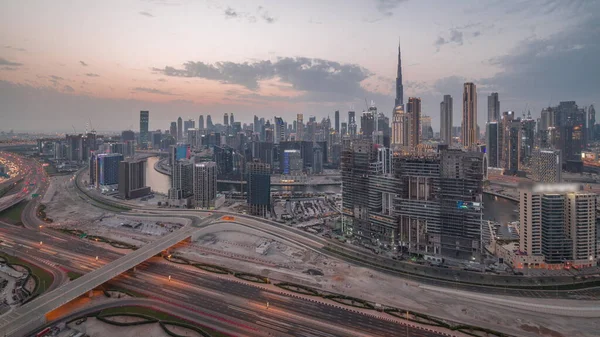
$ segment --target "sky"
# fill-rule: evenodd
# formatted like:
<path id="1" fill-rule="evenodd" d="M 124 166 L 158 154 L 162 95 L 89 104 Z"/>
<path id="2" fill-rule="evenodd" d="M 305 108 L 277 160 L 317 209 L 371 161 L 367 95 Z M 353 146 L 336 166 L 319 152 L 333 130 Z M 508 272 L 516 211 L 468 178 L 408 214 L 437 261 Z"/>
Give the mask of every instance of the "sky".
<path id="1" fill-rule="evenodd" d="M 424 115 L 431 116 L 434 130 L 439 130 L 439 105 L 445 93 L 454 97 L 453 125 L 461 125 L 463 82 L 475 82 L 478 92 L 478 124 L 483 128 L 487 118 L 487 96 L 492 92 L 499 92 L 501 111 L 514 110 L 518 115 L 527 110 L 536 118 L 543 107 L 574 99 L 580 107 L 600 102 L 600 1 L 588 0 L 356 0 L 250 1 L 160 0 L 48 1 L 20 0 L 0 2 L 0 131 L 84 131 L 88 125 L 99 131 L 139 130 L 139 110 L 150 110 L 150 130 L 165 129 L 180 116 L 185 119 L 210 114 L 215 122 L 222 120 L 223 112 L 233 113 L 237 121 L 250 123 L 255 114 L 270 119 L 280 115 L 290 123 L 299 112 L 320 119 L 340 110 L 343 122 L 349 110 L 363 111 L 371 101 L 390 118 L 394 102 L 398 44 L 401 43 L 405 97 L 421 97 Z"/>

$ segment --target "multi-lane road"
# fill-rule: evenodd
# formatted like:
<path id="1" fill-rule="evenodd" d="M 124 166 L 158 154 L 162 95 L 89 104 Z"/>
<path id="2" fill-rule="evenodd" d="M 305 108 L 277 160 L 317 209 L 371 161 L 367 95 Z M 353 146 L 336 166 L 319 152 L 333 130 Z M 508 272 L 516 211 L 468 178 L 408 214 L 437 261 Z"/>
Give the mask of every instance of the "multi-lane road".
<path id="1" fill-rule="evenodd" d="M 198 315 L 209 317 L 221 317 L 217 321 L 230 320 L 231 324 L 239 329 L 246 325 L 243 335 L 263 335 L 269 333 L 276 335 L 312 336 L 374 336 L 443 336 L 437 333 L 399 324 L 390 320 L 385 320 L 330 305 L 282 295 L 272 291 L 265 291 L 247 283 L 228 280 L 191 268 L 180 267 L 158 258 L 138 266 L 136 273 L 127 273 L 115 279 L 115 283 L 125 288 L 136 289 L 152 294 L 160 300 L 186 306 L 191 310 L 195 310 Z M 73 237 L 67 240 L 46 229 L 41 231 L 17 229 L 7 226 L 0 226 L 0 232 L 3 237 L 11 237 L 18 232 L 20 235 L 5 241 L 18 254 L 26 254 L 29 258 L 49 264 L 55 263 L 71 270 L 87 272 L 98 268 L 102 265 L 119 259 L 121 255 L 108 249 L 85 243 L 81 239 Z M 167 275 L 172 275 L 172 281 L 168 282 Z M 265 307 L 267 300 L 270 304 L 269 310 Z M 71 247 L 80 247 L 75 251 L 71 251 Z M 100 256 L 99 260 L 95 261 L 95 256 Z M 44 239 L 43 246 L 38 244 Z"/>

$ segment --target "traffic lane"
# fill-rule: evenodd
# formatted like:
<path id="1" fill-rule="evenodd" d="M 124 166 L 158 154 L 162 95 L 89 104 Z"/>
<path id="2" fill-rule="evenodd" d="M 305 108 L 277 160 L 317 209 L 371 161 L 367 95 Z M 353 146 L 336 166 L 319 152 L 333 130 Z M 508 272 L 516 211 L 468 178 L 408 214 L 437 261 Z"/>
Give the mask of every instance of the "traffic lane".
<path id="1" fill-rule="evenodd" d="M 356 333 L 356 330 L 350 330 L 346 328 L 344 332 L 340 332 L 339 324 L 331 321 L 315 324 L 316 317 L 309 317 L 309 315 L 301 315 L 289 314 L 286 307 L 271 305 L 268 310 L 263 302 L 258 303 L 254 300 L 247 300 L 242 303 L 225 290 L 226 297 L 216 296 L 214 291 L 208 292 L 204 291 L 196 285 L 191 286 L 186 282 L 182 285 L 178 278 L 173 278 L 171 282 L 167 281 L 165 274 L 157 274 L 150 280 L 146 280 L 147 271 L 139 271 L 136 278 L 121 282 L 126 287 L 142 287 L 147 290 L 156 291 L 163 294 L 167 293 L 171 296 L 177 297 L 179 301 L 201 306 L 236 319 L 254 323 L 262 327 L 275 330 L 273 333 L 282 333 L 293 336 L 312 336 L 316 335 L 323 336 L 329 335 L 336 336 L 358 335 L 363 336 L 399 336 L 395 331 L 386 334 L 376 333 L 372 329 L 366 333 Z"/>
<path id="2" fill-rule="evenodd" d="M 220 279 L 216 282 L 210 279 L 210 275 L 203 274 L 195 275 L 190 275 L 190 273 L 177 268 L 162 266 L 155 264 L 149 264 L 141 270 L 163 276 L 167 273 L 177 279 L 198 286 L 220 292 L 225 292 L 231 295 L 258 301 L 266 305 L 267 302 L 274 307 L 284 308 L 288 311 L 301 315 L 305 315 L 311 317 L 315 317 L 314 313 L 319 313 L 319 318 L 329 322 L 347 325 L 362 332 L 370 334 L 375 333 L 378 335 L 397 335 L 396 331 L 401 324 L 380 319 L 336 307 L 322 303 L 309 301 L 280 295 L 273 292 L 263 290 L 244 283 L 240 283 L 228 280 Z M 409 331 L 411 330 L 421 330 L 409 327 Z"/>

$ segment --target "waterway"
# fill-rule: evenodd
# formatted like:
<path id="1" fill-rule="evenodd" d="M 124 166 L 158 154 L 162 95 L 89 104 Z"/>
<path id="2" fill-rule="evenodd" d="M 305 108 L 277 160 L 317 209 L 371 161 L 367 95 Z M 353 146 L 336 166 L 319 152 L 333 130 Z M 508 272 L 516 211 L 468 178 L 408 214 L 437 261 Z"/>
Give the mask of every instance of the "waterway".
<path id="1" fill-rule="evenodd" d="M 501 223 L 505 223 L 518 220 L 519 214 L 514 210 L 518 210 L 518 203 L 511 200 L 487 194 L 483 194 L 483 201 L 484 208 L 483 217 L 486 220 L 494 220 Z M 157 157 L 151 157 L 147 159 L 146 174 L 147 183 L 155 193 L 168 194 L 168 190 L 170 186 L 170 177 L 159 172 L 154 169 L 154 164 L 160 159 Z M 341 187 L 336 185 L 325 185 L 323 186 L 271 186 L 272 192 L 281 191 L 318 192 L 341 193 Z M 245 185 L 226 183 L 219 183 L 218 186 L 219 191 L 233 192 L 240 191 L 242 185 L 245 189 Z"/>

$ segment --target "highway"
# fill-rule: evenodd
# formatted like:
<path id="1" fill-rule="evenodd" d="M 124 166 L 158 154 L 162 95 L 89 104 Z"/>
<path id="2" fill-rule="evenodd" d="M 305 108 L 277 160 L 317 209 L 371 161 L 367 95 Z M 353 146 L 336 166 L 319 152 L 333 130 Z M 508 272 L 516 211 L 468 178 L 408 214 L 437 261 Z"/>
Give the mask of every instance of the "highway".
<path id="1" fill-rule="evenodd" d="M 144 246 L 120 258 L 112 263 L 106 265 L 50 292 L 46 293 L 30 302 L 7 314 L 5 318 L 8 322 L 0 325 L 0 334 L 11 335 L 19 332 L 31 322 L 43 318 L 45 314 L 69 302 L 96 287 L 110 280 L 124 272 L 138 265 L 142 262 L 168 248 L 190 237 L 191 233 L 197 229 L 193 226 L 188 226 L 163 237 L 158 241 Z M 217 218 L 216 215 L 205 219 L 198 225 L 202 225 Z"/>
<path id="2" fill-rule="evenodd" d="M 215 275 L 169 263 L 159 258 L 153 258 L 151 262 L 142 263 L 134 274 L 127 273 L 114 279 L 115 284 L 132 290 L 146 292 L 155 296 L 160 296 L 161 301 L 184 303 L 221 317 L 229 317 L 260 330 L 267 330 L 273 333 L 298 336 L 323 335 L 372 336 L 374 332 L 382 336 L 403 336 L 406 331 L 412 336 L 442 336 L 421 329 L 402 326 L 396 323 L 356 313 L 346 309 L 277 294 L 259 289 L 252 285 L 222 279 Z M 8 242 L 21 245 L 19 252 L 47 261 L 55 261 L 73 270 L 85 272 L 118 258 L 119 254 L 91 245 L 80 244 L 83 248 L 78 252 L 68 252 L 73 244 L 54 237 L 52 232 L 27 231 L 29 239 L 14 239 Z M 46 240 L 44 245 L 53 246 L 45 251 L 33 247 L 36 241 L 42 237 Z M 13 232 L 10 227 L 0 227 L 2 234 Z M 102 256 L 101 262 L 95 262 L 94 256 Z M 271 304 L 270 310 L 265 310 L 266 300 Z M 166 275 L 172 275 L 173 281 L 168 283 Z M 74 287 L 79 279 L 65 286 Z M 81 240 L 73 237 L 73 241 Z M 11 317 L 1 317 L 7 320 Z"/>

